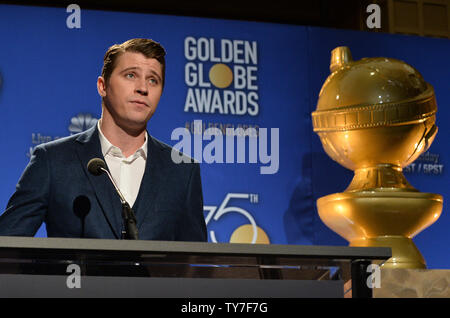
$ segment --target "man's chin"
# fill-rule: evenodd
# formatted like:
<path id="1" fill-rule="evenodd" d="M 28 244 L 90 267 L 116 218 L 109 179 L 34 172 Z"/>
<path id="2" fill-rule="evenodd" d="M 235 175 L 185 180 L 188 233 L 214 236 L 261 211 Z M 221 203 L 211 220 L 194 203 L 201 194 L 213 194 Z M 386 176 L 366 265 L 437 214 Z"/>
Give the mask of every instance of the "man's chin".
<path id="1" fill-rule="evenodd" d="M 122 121 L 120 125 L 122 129 L 128 132 L 128 133 L 137 134 L 141 133 L 144 130 L 146 130 L 148 120 L 144 119 L 137 119 L 129 118 L 129 119 Z"/>

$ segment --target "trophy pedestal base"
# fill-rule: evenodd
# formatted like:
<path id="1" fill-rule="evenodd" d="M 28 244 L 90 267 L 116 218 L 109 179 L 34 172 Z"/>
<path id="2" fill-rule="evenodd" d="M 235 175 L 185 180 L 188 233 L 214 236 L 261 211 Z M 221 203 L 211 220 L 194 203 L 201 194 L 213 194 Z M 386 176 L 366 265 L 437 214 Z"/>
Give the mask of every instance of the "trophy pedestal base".
<path id="1" fill-rule="evenodd" d="M 384 268 L 404 268 L 425 269 L 426 265 L 425 260 L 416 246 L 413 242 L 412 239 L 400 236 L 385 236 L 381 237 L 362 239 L 351 241 L 349 246 L 374 247 L 391 247 L 393 256 L 381 266 Z"/>
<path id="2" fill-rule="evenodd" d="M 441 213 L 443 204 L 442 196 L 436 194 L 397 190 L 382 189 L 377 191 L 359 191 L 338 193 L 319 198 L 317 204 L 319 215 L 321 219 L 328 227 L 347 240 L 353 246 L 392 247 L 392 257 L 384 266 L 388 268 L 426 268 L 425 261 L 418 249 L 410 239 L 437 220 Z"/>

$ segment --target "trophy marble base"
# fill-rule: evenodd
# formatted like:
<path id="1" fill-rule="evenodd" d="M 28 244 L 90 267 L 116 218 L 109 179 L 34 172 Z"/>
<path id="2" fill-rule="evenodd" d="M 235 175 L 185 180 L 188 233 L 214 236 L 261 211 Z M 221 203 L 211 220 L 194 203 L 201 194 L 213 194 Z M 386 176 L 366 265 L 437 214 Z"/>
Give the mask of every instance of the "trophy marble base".
<path id="1" fill-rule="evenodd" d="M 386 268 L 382 267 L 381 272 L 381 281 L 380 288 L 373 288 L 373 298 L 450 298 L 450 270 L 397 269 L 393 268 Z"/>

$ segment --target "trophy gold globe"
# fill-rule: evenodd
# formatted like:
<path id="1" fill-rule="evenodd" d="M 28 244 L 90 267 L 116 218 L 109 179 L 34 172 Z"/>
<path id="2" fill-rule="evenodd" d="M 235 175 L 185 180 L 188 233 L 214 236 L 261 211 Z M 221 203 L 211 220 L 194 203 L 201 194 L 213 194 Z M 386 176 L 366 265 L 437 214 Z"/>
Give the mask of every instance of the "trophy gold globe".
<path id="1" fill-rule="evenodd" d="M 411 163 L 429 148 L 438 130 L 435 122 L 437 107 L 433 87 L 427 83 L 416 69 L 402 61 L 390 58 L 365 58 L 353 62 L 349 47 L 336 47 L 331 54 L 330 74 L 321 88 L 316 109 L 312 114 L 313 128 L 320 138 L 324 150 L 330 157 L 341 165 L 354 171 L 354 177 L 347 189 L 343 192 L 324 196 L 317 200 L 318 213 L 322 221 L 331 229 L 347 240 L 351 246 L 384 246 L 392 248 L 392 257 L 382 266 L 394 268 L 426 268 L 426 262 L 412 240 L 413 237 L 436 221 L 440 216 L 443 205 L 442 195 L 420 192 L 408 182 L 402 172 L 403 168 Z"/>

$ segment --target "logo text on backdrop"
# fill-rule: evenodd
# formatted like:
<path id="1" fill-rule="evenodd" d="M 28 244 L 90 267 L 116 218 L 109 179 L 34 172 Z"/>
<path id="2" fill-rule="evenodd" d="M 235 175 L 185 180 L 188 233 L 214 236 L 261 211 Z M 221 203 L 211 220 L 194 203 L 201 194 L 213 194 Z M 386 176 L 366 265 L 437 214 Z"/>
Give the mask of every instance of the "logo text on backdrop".
<path id="1" fill-rule="evenodd" d="M 185 65 L 185 84 L 188 86 L 184 108 L 184 112 L 226 114 L 231 115 L 248 115 L 255 116 L 259 114 L 257 75 L 258 67 L 257 41 L 253 41 L 205 38 L 206 37 L 195 38 L 189 35 L 184 42 L 184 54 L 187 61 Z"/>

